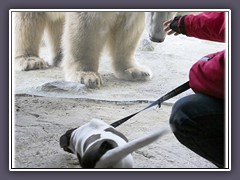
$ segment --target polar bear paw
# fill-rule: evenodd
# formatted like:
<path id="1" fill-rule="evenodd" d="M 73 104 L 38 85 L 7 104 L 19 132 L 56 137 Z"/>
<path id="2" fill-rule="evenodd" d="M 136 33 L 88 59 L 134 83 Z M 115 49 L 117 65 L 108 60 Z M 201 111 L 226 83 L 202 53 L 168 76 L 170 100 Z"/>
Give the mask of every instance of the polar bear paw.
<path id="1" fill-rule="evenodd" d="M 94 89 L 96 88 L 100 88 L 100 87 L 103 83 L 101 75 L 99 73 L 90 71 L 87 72 L 83 71 L 79 71 L 74 74 L 71 74 L 71 76 L 66 76 L 66 80 L 69 81 L 77 82 L 83 84 L 88 88 Z"/>
<path id="2" fill-rule="evenodd" d="M 33 56 L 29 57 L 19 57 L 15 58 L 15 70 L 24 71 L 32 70 L 37 69 L 44 69 L 48 68 L 48 66 L 47 62 L 46 62 L 41 58 Z"/>
<path id="3" fill-rule="evenodd" d="M 139 81 L 150 80 L 152 77 L 152 73 L 149 69 L 145 67 L 146 68 L 140 67 L 135 67 L 127 69 L 125 71 L 119 72 L 115 75 L 120 79 L 122 79 L 130 81 Z"/>

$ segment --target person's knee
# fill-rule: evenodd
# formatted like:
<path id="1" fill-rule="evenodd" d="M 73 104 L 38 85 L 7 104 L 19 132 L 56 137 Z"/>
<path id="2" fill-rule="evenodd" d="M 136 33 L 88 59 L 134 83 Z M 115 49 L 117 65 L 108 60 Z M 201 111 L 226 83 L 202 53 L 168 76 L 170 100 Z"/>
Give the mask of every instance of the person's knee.
<path id="1" fill-rule="evenodd" d="M 171 114 L 169 122 L 171 126 L 178 126 L 182 124 L 182 123 L 188 119 L 188 112 L 187 112 L 189 108 L 189 104 L 190 104 L 188 100 L 186 99 L 188 98 L 183 98 L 179 100 L 173 105 Z"/>

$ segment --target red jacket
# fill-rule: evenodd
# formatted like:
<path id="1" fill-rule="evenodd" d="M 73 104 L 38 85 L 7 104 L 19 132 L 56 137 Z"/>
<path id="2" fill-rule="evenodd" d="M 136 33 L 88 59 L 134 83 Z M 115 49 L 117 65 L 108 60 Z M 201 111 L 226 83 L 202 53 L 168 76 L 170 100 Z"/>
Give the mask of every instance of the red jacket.
<path id="1" fill-rule="evenodd" d="M 224 75 L 225 53 L 225 49 L 223 51 L 210 54 L 205 57 L 201 59 L 193 65 L 189 72 L 190 86 L 195 92 L 200 92 L 212 96 L 219 98 L 224 99 Z M 225 17 L 224 12 L 206 12 L 195 15 L 189 15 L 178 17 L 177 27 L 179 32 L 191 37 L 195 37 L 201 39 L 215 41 L 220 42 L 224 42 L 225 38 Z"/>

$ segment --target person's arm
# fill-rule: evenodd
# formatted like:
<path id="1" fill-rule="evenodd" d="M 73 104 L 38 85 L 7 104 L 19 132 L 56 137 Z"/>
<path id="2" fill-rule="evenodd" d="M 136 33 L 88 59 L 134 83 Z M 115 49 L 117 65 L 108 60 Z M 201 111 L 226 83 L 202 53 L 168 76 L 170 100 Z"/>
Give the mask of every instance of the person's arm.
<path id="1" fill-rule="evenodd" d="M 214 13 L 201 13 L 196 15 L 192 15 L 178 16 L 171 20 L 169 20 L 164 23 L 165 29 L 168 35 L 174 34 L 175 35 L 182 34 L 186 34 L 185 35 L 202 39 L 223 42 L 225 37 L 225 26 L 224 13 L 212 12 Z M 223 99 L 224 97 L 224 79 L 225 51 L 221 51 L 213 54 L 208 55 L 194 64 L 191 68 L 189 73 L 190 87 L 196 92 L 203 93 L 215 97 Z"/>
<path id="2" fill-rule="evenodd" d="M 191 87 L 193 91 L 203 93 L 217 98 L 224 99 L 224 79 L 225 55 L 225 51 L 221 51 L 213 54 L 211 54 L 196 62 L 191 68 L 189 73 L 189 77 L 190 87 Z"/>
<path id="3" fill-rule="evenodd" d="M 178 34 L 183 34 L 191 37 L 195 37 L 201 39 L 215 41 L 220 42 L 224 42 L 225 38 L 225 16 L 224 12 L 205 12 L 203 13 L 195 14 L 191 14 L 183 16 L 178 16 L 173 19 L 168 21 L 164 23 L 165 29 L 168 35 L 173 34 L 177 35 Z"/>

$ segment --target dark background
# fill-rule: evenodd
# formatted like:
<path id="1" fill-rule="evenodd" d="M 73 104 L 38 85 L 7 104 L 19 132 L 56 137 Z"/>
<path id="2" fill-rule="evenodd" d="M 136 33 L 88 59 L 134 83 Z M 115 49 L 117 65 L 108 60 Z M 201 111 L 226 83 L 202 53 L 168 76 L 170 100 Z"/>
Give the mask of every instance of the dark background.
<path id="1" fill-rule="evenodd" d="M 240 134 L 238 130 L 240 126 L 240 121 L 237 117 L 239 114 L 239 94 L 240 90 L 239 85 L 240 70 L 239 49 L 240 47 L 239 42 L 240 40 L 239 35 L 240 31 L 239 27 L 240 19 L 240 7 L 237 0 L 205 0 L 197 1 L 183 0 L 179 1 L 175 0 L 167 0 L 163 1 L 157 0 L 137 0 L 133 1 L 127 0 L 116 1 L 112 0 L 68 0 L 64 1 L 54 0 L 40 0 L 36 1 L 32 0 L 9 0 L 5 1 L 0 1 L 0 84 L 0 139 L 0 178 L 5 180 L 12 179 L 24 180 L 31 179 L 37 180 L 48 179 L 82 179 L 112 179 L 116 180 L 125 179 L 162 179 L 166 180 L 171 179 L 192 179 L 196 180 L 209 179 L 216 179 L 220 180 L 225 179 L 239 179 L 239 156 L 238 152 L 240 152 L 239 141 Z M 9 172 L 9 137 L 8 133 L 9 127 L 9 105 L 12 105 L 9 101 L 9 93 L 11 93 L 11 89 L 9 89 L 9 62 L 9 9 L 33 9 L 194 9 L 230 9 L 232 15 L 231 28 L 232 44 L 231 42 L 232 55 L 230 61 L 232 67 L 231 74 L 232 78 L 231 83 L 231 93 L 232 97 L 231 104 L 231 133 L 232 139 L 231 143 L 232 167 L 230 172 L 148 172 Z"/>

